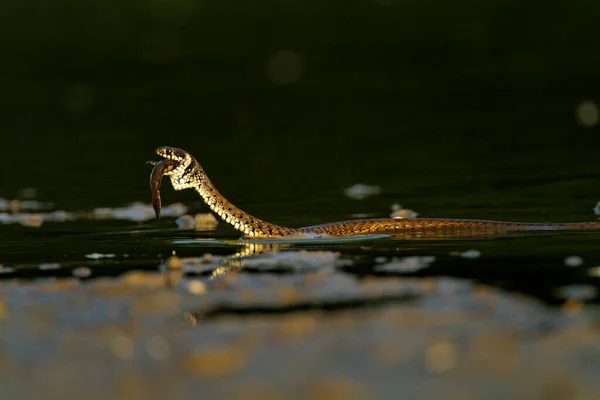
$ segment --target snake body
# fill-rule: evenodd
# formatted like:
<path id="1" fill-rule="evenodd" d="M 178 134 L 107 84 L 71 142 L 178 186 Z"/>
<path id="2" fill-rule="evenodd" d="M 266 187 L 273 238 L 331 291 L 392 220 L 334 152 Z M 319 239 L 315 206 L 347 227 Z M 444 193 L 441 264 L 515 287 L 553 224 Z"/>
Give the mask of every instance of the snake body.
<path id="1" fill-rule="evenodd" d="M 422 218 L 404 219 L 373 219 L 349 220 L 299 228 L 292 228 L 276 225 L 252 216 L 234 205 L 218 192 L 197 160 L 185 150 L 167 146 L 156 148 L 156 153 L 163 158 L 160 162 L 151 162 L 154 166 L 150 179 L 153 204 L 157 217 L 160 216 L 161 203 L 159 190 L 161 180 L 164 175 L 168 176 L 175 191 L 191 188 L 196 190 L 213 213 L 249 238 L 267 238 L 309 234 L 336 236 L 345 236 L 371 234 L 433 233 L 439 235 L 453 235 L 517 231 L 562 230 L 577 230 L 600 229 L 600 221 L 568 223 L 538 223 L 461 219 Z"/>

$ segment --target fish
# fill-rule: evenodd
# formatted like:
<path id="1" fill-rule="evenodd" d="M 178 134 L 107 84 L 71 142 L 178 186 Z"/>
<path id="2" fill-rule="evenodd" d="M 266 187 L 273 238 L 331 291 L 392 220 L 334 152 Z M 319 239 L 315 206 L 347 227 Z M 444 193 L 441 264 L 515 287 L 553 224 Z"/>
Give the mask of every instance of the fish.
<path id="1" fill-rule="evenodd" d="M 160 189 L 162 178 L 165 174 L 178 164 L 175 160 L 164 159 L 159 161 L 148 161 L 147 164 L 155 165 L 154 166 L 150 175 L 150 184 L 152 199 L 152 203 L 155 214 L 157 219 L 161 217 L 161 209 L 162 207 L 160 193 Z"/>

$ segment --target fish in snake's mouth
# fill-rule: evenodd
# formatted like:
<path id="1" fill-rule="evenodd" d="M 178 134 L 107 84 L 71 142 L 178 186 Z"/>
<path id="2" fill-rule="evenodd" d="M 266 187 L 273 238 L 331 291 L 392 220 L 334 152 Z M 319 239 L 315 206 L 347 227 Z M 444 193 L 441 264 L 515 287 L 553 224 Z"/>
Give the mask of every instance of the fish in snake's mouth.
<path id="1" fill-rule="evenodd" d="M 177 175 L 185 173 L 186 169 L 192 165 L 195 161 L 191 155 L 184 150 L 178 148 L 167 146 L 163 146 L 155 149 L 156 154 L 157 154 L 164 159 L 160 161 L 165 165 L 163 171 L 165 175 Z M 152 165 L 158 165 L 155 161 Z"/>
<path id="2" fill-rule="evenodd" d="M 160 189 L 162 177 L 165 175 L 171 175 L 175 173 L 184 166 L 190 157 L 187 152 L 183 150 L 167 146 L 156 148 L 155 153 L 164 158 L 159 161 L 148 161 L 147 163 L 154 166 L 150 176 L 150 183 L 152 195 L 152 201 L 154 210 L 157 218 L 159 218 L 161 214 L 161 206 Z"/>

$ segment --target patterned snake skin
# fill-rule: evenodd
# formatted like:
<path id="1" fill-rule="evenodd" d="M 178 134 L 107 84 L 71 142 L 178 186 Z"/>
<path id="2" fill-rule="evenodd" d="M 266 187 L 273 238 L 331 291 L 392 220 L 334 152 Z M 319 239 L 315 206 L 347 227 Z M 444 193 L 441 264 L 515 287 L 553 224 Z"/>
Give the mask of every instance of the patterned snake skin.
<path id="1" fill-rule="evenodd" d="M 420 218 L 408 219 L 374 219 L 350 220 L 300 228 L 290 228 L 277 225 L 258 219 L 235 206 L 219 193 L 195 158 L 187 152 L 181 149 L 165 146 L 156 149 L 156 153 L 164 159 L 157 162 L 148 162 L 154 165 L 150 178 L 153 204 L 157 217 L 160 216 L 161 203 L 159 189 L 162 176 L 168 176 L 175 190 L 191 188 L 196 190 L 213 213 L 242 233 L 245 238 L 266 238 L 312 234 L 334 236 L 345 236 L 369 234 L 389 234 L 401 236 L 420 236 L 424 235 L 443 236 L 481 235 L 512 231 L 573 230 L 600 229 L 600 221 L 571 223 L 537 223 L 455 219 Z"/>

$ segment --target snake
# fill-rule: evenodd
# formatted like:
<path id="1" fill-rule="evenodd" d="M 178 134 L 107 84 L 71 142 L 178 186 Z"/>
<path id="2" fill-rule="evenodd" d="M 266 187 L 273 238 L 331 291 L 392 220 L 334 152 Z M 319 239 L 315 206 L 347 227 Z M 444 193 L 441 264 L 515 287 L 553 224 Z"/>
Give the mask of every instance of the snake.
<path id="1" fill-rule="evenodd" d="M 160 188 L 162 176 L 168 176 L 172 185 L 175 190 L 194 189 L 214 214 L 237 230 L 242 233 L 242 238 L 273 238 L 317 235 L 338 237 L 375 234 L 434 234 L 446 236 L 495 232 L 562 230 L 583 230 L 600 229 L 600 221 L 559 223 L 514 222 L 489 220 L 436 218 L 412 218 L 408 219 L 390 218 L 348 220 L 298 228 L 294 228 L 277 225 L 260 219 L 240 209 L 224 197 L 215 187 L 198 161 L 188 152 L 179 148 L 163 146 L 155 149 L 156 154 L 163 158 L 159 161 L 149 161 L 154 167 L 150 176 L 150 183 L 153 207 L 157 218 L 159 218 L 161 207 Z"/>

